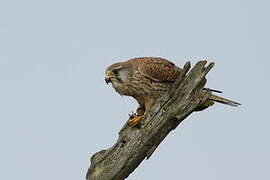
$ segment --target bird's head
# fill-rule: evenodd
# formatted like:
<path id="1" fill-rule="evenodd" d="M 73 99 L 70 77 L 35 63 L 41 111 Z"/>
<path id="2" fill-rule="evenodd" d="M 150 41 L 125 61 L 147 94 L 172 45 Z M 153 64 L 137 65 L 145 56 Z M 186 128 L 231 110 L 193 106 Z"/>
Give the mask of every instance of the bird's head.
<path id="1" fill-rule="evenodd" d="M 120 62 L 111 65 L 106 69 L 105 74 L 105 81 L 107 84 L 110 83 L 114 86 L 116 86 L 122 84 L 122 83 L 127 81 L 127 80 L 130 76 L 131 70 L 130 66 L 131 66 L 129 62 Z"/>

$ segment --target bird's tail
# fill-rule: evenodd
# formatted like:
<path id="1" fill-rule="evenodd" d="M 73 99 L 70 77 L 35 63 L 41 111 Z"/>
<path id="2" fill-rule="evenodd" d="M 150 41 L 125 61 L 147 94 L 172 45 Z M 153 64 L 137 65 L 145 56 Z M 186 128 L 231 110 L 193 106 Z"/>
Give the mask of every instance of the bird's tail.
<path id="1" fill-rule="evenodd" d="M 215 102 L 216 102 L 232 106 L 236 107 L 240 105 L 241 105 L 241 104 L 232 100 L 227 99 L 216 95 L 212 95 L 208 98 L 211 100 Z"/>
<path id="2" fill-rule="evenodd" d="M 215 95 L 212 94 L 204 103 L 197 107 L 196 107 L 195 111 L 201 111 L 213 105 L 214 105 L 215 102 L 221 103 L 227 105 L 236 107 L 240 105 L 241 105 L 241 104 L 235 101 L 231 100 Z M 203 91 L 207 91 L 210 90 L 211 92 L 222 93 L 221 91 L 213 89 L 205 88 L 204 87 Z M 203 97 L 204 92 L 201 93 L 202 97 Z"/>

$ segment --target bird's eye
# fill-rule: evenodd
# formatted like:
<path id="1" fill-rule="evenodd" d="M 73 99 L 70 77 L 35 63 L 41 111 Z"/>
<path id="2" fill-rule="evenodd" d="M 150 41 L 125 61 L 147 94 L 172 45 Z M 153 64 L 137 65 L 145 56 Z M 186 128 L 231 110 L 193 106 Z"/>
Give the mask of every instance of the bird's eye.
<path id="1" fill-rule="evenodd" d="M 111 71 L 114 73 L 115 74 L 119 73 L 118 72 L 118 70 L 115 69 Z"/>

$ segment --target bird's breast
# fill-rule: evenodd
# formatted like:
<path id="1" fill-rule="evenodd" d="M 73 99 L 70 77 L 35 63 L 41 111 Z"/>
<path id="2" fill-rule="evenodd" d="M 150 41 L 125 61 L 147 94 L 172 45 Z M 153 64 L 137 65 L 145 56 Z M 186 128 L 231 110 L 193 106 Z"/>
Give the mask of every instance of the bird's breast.
<path id="1" fill-rule="evenodd" d="M 139 99 L 147 99 L 151 98 L 151 99 L 159 97 L 162 94 L 170 87 L 171 83 L 154 81 L 147 77 L 143 76 L 139 73 L 134 73 L 132 77 L 125 81 L 117 82 L 119 81 L 112 82 L 112 85 L 115 90 L 121 95 L 127 96 L 131 96 L 138 100 Z"/>

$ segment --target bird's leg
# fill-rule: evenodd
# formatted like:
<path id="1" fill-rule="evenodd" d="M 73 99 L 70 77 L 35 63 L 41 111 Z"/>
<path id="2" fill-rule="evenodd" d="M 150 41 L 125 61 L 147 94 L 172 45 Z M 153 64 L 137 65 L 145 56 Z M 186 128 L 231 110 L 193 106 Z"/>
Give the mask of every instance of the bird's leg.
<path id="1" fill-rule="evenodd" d="M 145 104 L 145 113 L 143 114 L 146 114 L 150 109 L 153 105 L 154 103 L 154 99 L 150 99 L 146 101 Z"/>
<path id="2" fill-rule="evenodd" d="M 145 107 L 141 105 L 137 108 L 135 115 L 134 113 L 131 117 L 130 115 L 129 124 L 134 127 L 135 126 L 138 124 L 143 117 L 145 112 Z"/>
<path id="3" fill-rule="evenodd" d="M 133 127 L 134 127 L 139 124 L 140 120 L 145 116 L 143 115 L 139 115 L 141 116 L 136 116 L 129 120 L 129 124 Z"/>
<path id="4" fill-rule="evenodd" d="M 137 108 L 137 112 L 136 116 L 129 120 L 129 124 L 134 127 L 139 124 L 139 123 L 141 120 L 149 110 L 153 104 L 154 100 L 150 99 L 151 100 L 146 101 L 144 105 L 145 106 L 141 106 L 141 105 Z"/>
<path id="5" fill-rule="evenodd" d="M 136 111 L 136 115 L 139 116 L 143 115 L 145 112 L 145 107 L 140 105 L 137 109 Z"/>

